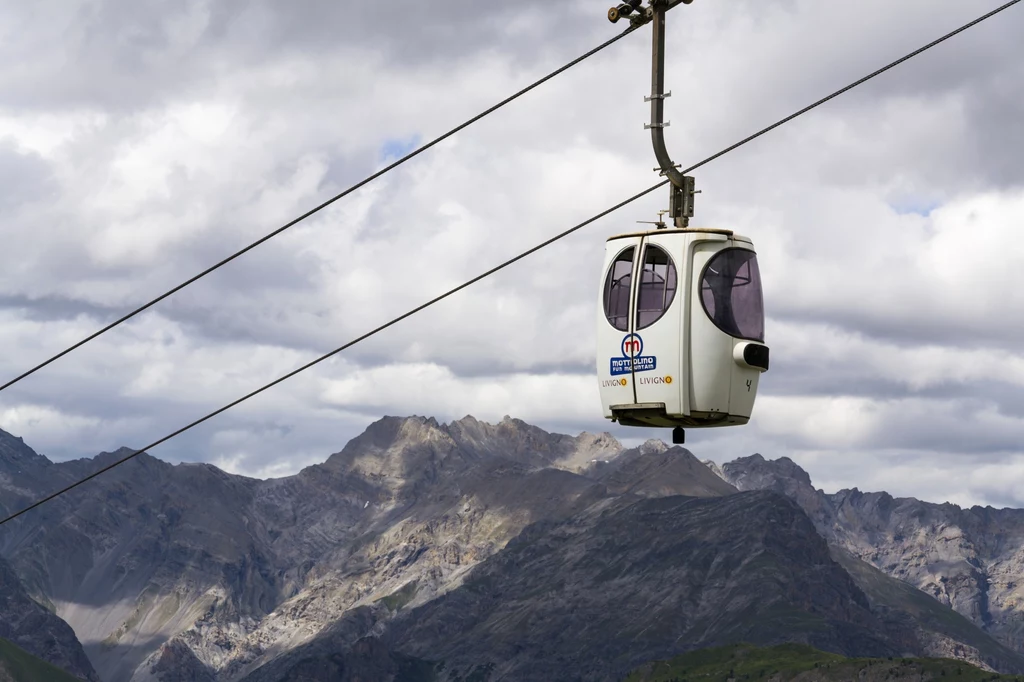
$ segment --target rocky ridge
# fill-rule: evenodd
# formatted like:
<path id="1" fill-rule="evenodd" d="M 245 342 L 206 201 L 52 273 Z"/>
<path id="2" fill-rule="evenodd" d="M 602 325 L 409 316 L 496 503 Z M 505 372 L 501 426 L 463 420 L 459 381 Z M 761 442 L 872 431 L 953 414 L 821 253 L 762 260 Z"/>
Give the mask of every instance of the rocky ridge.
<path id="1" fill-rule="evenodd" d="M 757 492 L 719 497 L 611 497 L 566 519 L 533 524 L 475 569 L 458 589 L 392 618 L 380 636 L 353 641 L 352 628 L 326 634 L 246 677 L 244 682 L 270 682 L 299 678 L 321 682 L 344 670 L 345 665 L 368 664 L 354 645 L 366 639 L 377 639 L 376 659 L 387 662 L 389 655 L 433 665 L 437 680 L 465 679 L 487 672 L 491 679 L 537 680 L 617 680 L 641 663 L 676 652 L 736 641 L 767 643 L 802 640 L 834 651 L 896 656 L 904 649 L 885 635 L 883 625 L 870 610 L 867 599 L 841 567 L 831 560 L 827 546 L 795 503 L 774 493 Z"/>
<path id="2" fill-rule="evenodd" d="M 0 530 L 0 554 L 7 557 L 34 598 L 53 607 L 81 635 L 91 660 L 106 682 L 364 679 L 434 675 L 439 657 L 462 671 L 498 665 L 486 651 L 511 645 L 510 618 L 539 624 L 536 644 L 558 641 L 557 661 L 582 661 L 565 634 L 581 622 L 612 650 L 615 638 L 599 613 L 621 614 L 633 607 L 586 570 L 588 565 L 609 562 L 638 589 L 630 598 L 660 620 L 651 630 L 675 632 L 676 643 L 638 634 L 636 655 L 677 653 L 690 642 L 722 642 L 741 634 L 743 618 L 727 605 L 767 590 L 789 614 L 786 627 L 767 634 L 799 638 L 807 621 L 829 635 L 818 644 L 927 654 L 945 645 L 1000 670 L 1024 670 L 1020 656 L 998 645 L 968 622 L 930 624 L 903 636 L 900 629 L 914 620 L 912 605 L 828 558 L 819 520 L 775 492 L 744 495 L 686 450 L 654 441 L 626 450 L 608 434 L 554 435 L 509 417 L 494 426 L 469 417 L 446 425 L 425 417 L 386 417 L 322 463 L 287 478 L 263 481 L 231 475 L 201 463 L 172 466 L 145 454 Z M 123 454 L 54 464 L 0 431 L 0 504 L 14 508 Z M 749 506 L 765 518 L 730 511 L 743 542 L 717 544 L 686 520 L 697 507 L 682 505 L 697 503 Z M 731 614 L 712 624 L 697 617 L 664 623 L 654 596 L 667 589 L 677 601 Z M 782 544 L 826 577 L 824 584 L 770 552 L 759 552 L 765 565 L 742 560 L 754 547 Z M 452 649 L 441 625 L 454 620 L 474 624 L 476 651 Z M 510 671 L 529 676 L 542 659 L 522 650 L 509 658 Z M 637 514 L 665 503 L 674 511 L 652 516 L 661 534 L 645 532 Z M 691 590 L 714 574 L 737 589 Z M 576 582 L 575 601 L 564 601 L 562 573 Z M 724 538 L 730 535 L 715 513 L 700 516 Z M 488 580 L 508 587 L 499 597 L 487 591 Z M 644 571 L 620 557 L 644 556 Z M 763 520 L 787 518 L 782 527 Z"/>
<path id="3" fill-rule="evenodd" d="M 787 457 L 769 461 L 757 454 L 721 465 L 721 478 L 741 490 L 770 490 L 782 493 L 799 503 L 824 539 L 890 576 L 915 587 L 956 611 L 1010 649 L 1024 652 L 1024 550 L 1024 510 L 974 506 L 966 510 L 952 504 L 934 504 L 911 498 L 895 498 L 885 492 L 865 493 L 855 488 L 830 494 L 814 488 L 807 473 Z"/>
<path id="4" fill-rule="evenodd" d="M 548 434 L 513 418 L 492 426 L 469 417 L 445 426 L 426 418 L 384 418 L 323 463 L 284 479 L 262 481 L 229 475 L 211 466 L 195 464 L 171 466 L 145 454 L 0 530 L 0 547 L 37 598 L 48 603 L 80 633 L 86 633 L 86 649 L 105 681 L 161 679 L 180 666 L 235 680 L 276 655 L 308 640 L 347 611 L 383 599 L 412 580 L 418 585 L 413 600 L 421 602 L 454 587 L 474 564 L 498 550 L 528 524 L 573 513 L 606 493 L 599 483 L 574 473 L 590 461 L 617 455 L 623 448 L 610 436 Z M 0 441 L 14 456 L 0 460 L 0 497 L 12 509 L 125 453 L 105 453 L 94 459 L 53 464 L 5 433 Z"/>

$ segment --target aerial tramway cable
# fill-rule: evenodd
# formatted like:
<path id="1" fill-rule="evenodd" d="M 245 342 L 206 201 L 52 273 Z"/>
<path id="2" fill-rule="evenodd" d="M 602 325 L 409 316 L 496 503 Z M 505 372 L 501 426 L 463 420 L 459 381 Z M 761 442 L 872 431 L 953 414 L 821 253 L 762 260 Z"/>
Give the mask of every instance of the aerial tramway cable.
<path id="1" fill-rule="evenodd" d="M 619 34 L 498 103 L 399 159 L 252 243 L 134 310 L 0 386 L 1 392 L 57 360 L 130 319 L 258 246 L 355 191 L 497 110 L 618 41 L 637 29 L 631 26 Z"/>
<path id="2" fill-rule="evenodd" d="M 0 525 L 5 524 L 106 472 L 249 399 L 419 312 L 437 303 L 577 231 L 603 217 L 668 184 L 671 180 L 665 180 L 636 194 L 471 279 L 426 302 L 267 384 L 165 436 L 80 480 L 59 490 L 0 520 Z M 688 173 L 734 150 L 832 99 L 973 26 L 1018 3 L 1021 0 L 1012 0 L 1007 3 L 831 94 L 687 168 L 682 173 Z"/>

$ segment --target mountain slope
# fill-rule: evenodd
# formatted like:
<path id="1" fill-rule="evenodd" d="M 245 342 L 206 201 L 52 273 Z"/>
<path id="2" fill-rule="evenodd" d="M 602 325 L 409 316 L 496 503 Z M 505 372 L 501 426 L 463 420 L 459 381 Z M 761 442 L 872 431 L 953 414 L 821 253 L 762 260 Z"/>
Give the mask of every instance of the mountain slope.
<path id="1" fill-rule="evenodd" d="M 20 581 L 5 561 L 0 558 L 0 637 L 30 655 L 47 662 L 80 678 L 94 682 L 98 682 L 98 678 L 83 649 L 69 625 L 31 599 L 26 593 Z"/>
<path id="2" fill-rule="evenodd" d="M 244 682 L 278 682 L 303 669 L 304 681 L 329 681 L 330 661 L 353 664 L 359 657 L 353 645 L 375 631 L 392 656 L 438 664 L 437 679 L 452 680 L 478 675 L 480 680 L 616 680 L 640 663 L 694 648 L 736 641 L 767 643 L 797 640 L 845 653 L 893 655 L 903 650 L 881 633 L 882 627 L 853 581 L 829 556 L 828 548 L 799 508 L 785 497 L 770 493 L 748 493 L 719 498 L 670 497 L 654 499 L 619 498 L 600 502 L 568 519 L 532 524 L 494 556 L 477 566 L 458 589 L 407 612 L 376 630 L 369 619 L 359 628 L 348 622 L 342 635 L 332 632 L 252 673 Z M 390 680 L 384 668 L 373 679 Z M 395 662 L 378 650 L 378 660 Z"/>
<path id="3" fill-rule="evenodd" d="M 89 642 L 88 653 L 107 682 L 127 681 L 135 675 L 168 675 L 192 656 L 191 665 L 229 679 L 310 638 L 351 609 L 385 596 L 412 579 L 418 581 L 418 599 L 427 599 L 456 585 L 468 568 L 493 553 L 530 522 L 568 515 L 606 494 L 604 486 L 563 469 L 622 448 L 610 437 L 552 435 L 513 419 L 491 426 L 469 417 L 447 426 L 419 417 L 381 419 L 325 462 L 284 479 L 261 481 L 230 475 L 207 465 L 168 465 L 145 454 L 0 530 L 0 546 L 38 598 L 48 600 Z M 12 458 L 0 462 L 0 488 L 19 504 L 52 490 L 56 484 L 90 472 L 124 453 L 106 453 L 92 460 L 53 464 L 7 435 Z"/>
<path id="4" fill-rule="evenodd" d="M 886 493 L 863 493 L 855 489 L 830 494 L 814 489 L 807 473 L 786 457 L 770 462 L 758 454 L 724 464 L 721 468 L 724 479 L 741 490 L 773 490 L 791 497 L 802 507 L 828 541 L 895 578 L 914 586 L 957 611 L 1013 651 L 1024 652 L 1024 584 L 1019 579 L 1024 570 L 1024 510 L 973 507 L 967 510 L 951 504 L 933 504 L 910 498 L 894 498 Z"/>
<path id="5" fill-rule="evenodd" d="M 493 559 L 483 564 L 461 589 L 419 609 L 395 629 L 392 639 L 404 654 L 439 657 L 455 669 L 464 670 L 488 663 L 515 679 L 559 679 L 576 675 L 586 679 L 614 679 L 640 662 L 677 650 L 737 641 L 764 643 L 800 640 L 840 652 L 898 654 L 892 643 L 876 635 L 878 625 L 852 580 L 829 557 L 827 548 L 799 508 L 781 496 L 758 493 L 707 499 L 668 497 L 593 509 L 563 524 L 531 527 Z M 563 663 L 568 651 L 579 652 Z"/>
<path id="6" fill-rule="evenodd" d="M 0 638 L 0 682 L 81 682 L 81 678 L 76 677 L 55 666 L 32 655 L 5 639 Z"/>
<path id="7" fill-rule="evenodd" d="M 886 622 L 888 631 L 912 634 L 920 644 L 919 652 L 928 656 L 963 660 L 986 669 L 999 669 L 1005 672 L 1024 673 L 1024 656 L 1004 646 L 960 614 L 909 584 L 891 577 L 841 548 L 831 547 L 833 559 L 842 565 L 868 597 L 874 611 Z"/>

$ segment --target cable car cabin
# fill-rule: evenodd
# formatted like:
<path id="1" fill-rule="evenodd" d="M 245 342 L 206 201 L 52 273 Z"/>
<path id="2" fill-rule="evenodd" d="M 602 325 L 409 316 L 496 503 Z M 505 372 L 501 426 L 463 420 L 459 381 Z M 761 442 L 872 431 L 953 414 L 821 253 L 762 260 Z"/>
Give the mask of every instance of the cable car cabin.
<path id="1" fill-rule="evenodd" d="M 714 427 L 746 424 L 751 416 L 760 374 L 768 369 L 768 347 L 764 345 L 764 321 L 762 287 L 752 241 L 723 229 L 675 228 L 624 234 L 607 239 L 597 338 L 597 368 L 605 417 L 627 426 L 678 427 Z M 683 442 L 683 430 L 675 429 L 673 442 Z"/>

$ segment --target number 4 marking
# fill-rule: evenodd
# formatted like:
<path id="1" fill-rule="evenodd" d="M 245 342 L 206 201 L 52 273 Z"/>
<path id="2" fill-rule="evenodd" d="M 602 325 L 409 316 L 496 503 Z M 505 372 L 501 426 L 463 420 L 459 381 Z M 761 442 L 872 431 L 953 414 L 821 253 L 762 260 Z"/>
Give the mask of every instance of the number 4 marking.
<path id="1" fill-rule="evenodd" d="M 748 379 L 746 382 L 747 388 L 749 393 L 751 390 L 752 384 L 752 380 Z"/>

